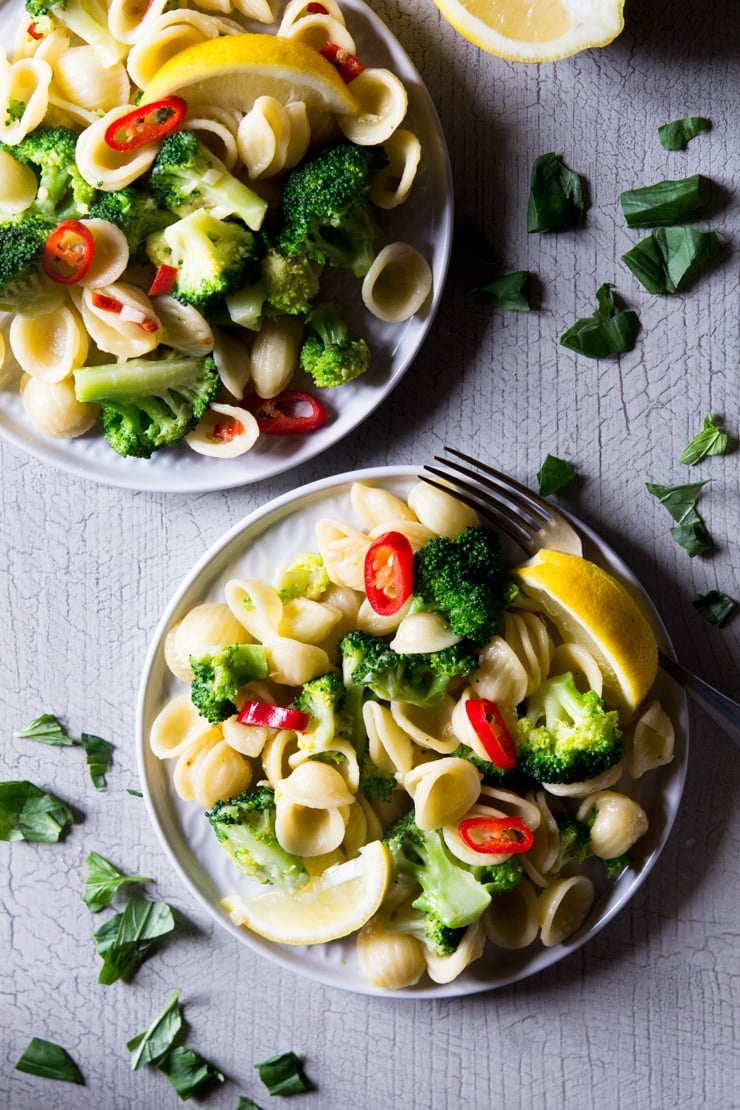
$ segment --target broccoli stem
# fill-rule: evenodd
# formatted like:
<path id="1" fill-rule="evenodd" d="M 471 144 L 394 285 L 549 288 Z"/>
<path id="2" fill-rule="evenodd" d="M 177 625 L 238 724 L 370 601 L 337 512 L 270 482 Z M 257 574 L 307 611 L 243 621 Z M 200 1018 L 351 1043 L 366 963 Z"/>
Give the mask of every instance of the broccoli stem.
<path id="1" fill-rule="evenodd" d="M 195 372 L 203 360 L 197 357 L 180 357 L 155 360 L 145 359 L 131 359 L 121 363 L 114 363 L 80 368 L 74 372 L 75 392 L 78 400 L 82 402 L 109 401 L 136 401 L 147 395 L 156 395 L 169 389 L 177 390 L 190 370 Z"/>

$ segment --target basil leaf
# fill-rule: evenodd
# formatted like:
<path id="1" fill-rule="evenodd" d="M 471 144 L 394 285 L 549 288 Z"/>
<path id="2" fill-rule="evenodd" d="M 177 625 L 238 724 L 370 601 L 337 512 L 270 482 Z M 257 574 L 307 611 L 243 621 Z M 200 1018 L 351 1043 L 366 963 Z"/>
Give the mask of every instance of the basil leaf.
<path id="1" fill-rule="evenodd" d="M 103 791 L 106 787 L 106 773 L 109 769 L 111 763 L 114 746 L 111 742 L 91 734 L 82 733 L 81 738 L 82 745 L 85 751 L 91 779 L 96 789 Z"/>
<path id="2" fill-rule="evenodd" d="M 688 465 L 693 465 L 704 457 L 724 454 L 728 450 L 729 442 L 729 434 L 715 422 L 711 414 L 705 414 L 702 430 L 694 436 L 680 454 L 678 461 Z"/>
<path id="3" fill-rule="evenodd" d="M 726 625 L 740 607 L 740 603 L 721 591 L 714 589 L 703 595 L 697 594 L 692 604 L 704 619 L 720 628 Z"/>
<path id="4" fill-rule="evenodd" d="M 555 456 L 548 454 L 537 474 L 539 494 L 543 496 L 547 496 L 560 490 L 574 480 L 576 472 L 572 464 Z"/>
<path id="5" fill-rule="evenodd" d="M 143 792 L 139 790 L 131 788 L 127 788 L 127 793 L 132 796 L 139 798 L 143 798 Z"/>
<path id="6" fill-rule="evenodd" d="M 299 1093 L 309 1090 L 309 1085 L 303 1073 L 301 1062 L 294 1052 L 289 1052 L 275 1056 L 255 1065 L 261 1080 L 267 1088 L 271 1095 L 287 1095 Z"/>
<path id="7" fill-rule="evenodd" d="M 183 1029 L 184 1024 L 179 1002 L 180 989 L 173 992 L 163 1009 L 147 1029 L 127 1042 L 127 1047 L 131 1055 L 131 1070 L 138 1070 L 145 1065 L 158 1063 L 175 1044 Z"/>
<path id="8" fill-rule="evenodd" d="M 537 157 L 532 167 L 527 213 L 527 232 L 532 233 L 557 231 L 578 226 L 582 222 L 586 207 L 581 177 L 566 166 L 556 154 L 551 152 Z"/>
<path id="9" fill-rule="evenodd" d="M 147 883 L 152 881 L 149 877 L 138 875 L 127 875 L 119 871 L 106 859 L 92 850 L 88 855 L 86 861 L 88 869 L 83 894 L 83 900 L 90 911 L 95 914 L 110 904 L 115 894 L 122 885 L 128 883 Z"/>
<path id="10" fill-rule="evenodd" d="M 77 1065 L 69 1054 L 63 1047 L 41 1038 L 33 1037 L 15 1066 L 17 1070 L 28 1074 L 53 1080 L 70 1082 L 79 1085 L 84 1085 L 84 1079 Z"/>
<path id="11" fill-rule="evenodd" d="M 195 1051 L 183 1046 L 177 1046 L 169 1051 L 155 1066 L 165 1075 L 181 1099 L 186 1101 L 196 1094 L 207 1084 L 212 1081 L 221 1083 L 225 1082 L 225 1076 Z"/>
<path id="12" fill-rule="evenodd" d="M 498 308 L 516 311 L 530 311 L 531 307 L 528 297 L 528 290 L 530 271 L 522 270 L 497 277 L 468 293 L 469 297 L 481 304 L 488 305 Z"/>
<path id="13" fill-rule="evenodd" d="M 648 292 L 655 294 L 672 294 L 689 283 L 699 272 L 703 265 L 718 257 L 722 251 L 722 245 L 715 230 L 701 231 L 686 227 L 669 227 L 657 229 L 622 256 L 622 260 Z"/>
<path id="14" fill-rule="evenodd" d="M 703 214 L 709 201 L 711 185 L 708 179 L 700 175 L 694 175 L 684 179 L 662 181 L 655 184 L 622 192 L 619 199 L 625 219 L 629 228 L 651 228 L 681 224 Z"/>
<path id="15" fill-rule="evenodd" d="M 99 984 L 109 985 L 121 979 L 130 979 L 154 943 L 175 929 L 175 922 L 170 906 L 164 902 L 153 901 L 134 893 L 122 912 L 107 920 L 94 934 L 97 952 L 104 960 L 98 979 Z"/>
<path id="16" fill-rule="evenodd" d="M 665 150 L 672 151 L 685 150 L 689 142 L 697 135 L 712 128 L 710 121 L 704 117 L 692 116 L 676 120 L 658 127 L 658 133 L 660 144 Z"/>
<path id="17" fill-rule="evenodd" d="M 691 558 L 712 547 L 713 543 L 705 524 L 695 508 L 703 487 L 706 481 L 671 487 L 646 482 L 646 487 L 650 493 L 660 500 L 678 525 L 670 530 L 672 536 L 687 552 Z"/>
<path id="18" fill-rule="evenodd" d="M 76 742 L 68 733 L 56 716 L 49 713 L 45 713 L 31 721 L 25 728 L 14 733 L 17 738 L 29 739 L 52 746 L 73 746 Z"/>
<path id="19" fill-rule="evenodd" d="M 57 842 L 66 827 L 74 822 L 75 818 L 70 808 L 56 796 L 43 790 L 27 780 L 0 782 L 0 840 L 13 841 L 22 840 L 47 843 Z"/>
<path id="20" fill-rule="evenodd" d="M 603 358 L 633 350 L 640 327 L 639 319 L 633 310 L 626 310 L 620 307 L 621 301 L 613 292 L 615 287 L 605 282 L 597 292 L 597 309 L 593 316 L 579 319 L 560 337 L 560 344 L 589 358 Z"/>
<path id="21" fill-rule="evenodd" d="M 237 1110 L 263 1110 L 254 1100 L 247 1096 L 240 1096 Z"/>

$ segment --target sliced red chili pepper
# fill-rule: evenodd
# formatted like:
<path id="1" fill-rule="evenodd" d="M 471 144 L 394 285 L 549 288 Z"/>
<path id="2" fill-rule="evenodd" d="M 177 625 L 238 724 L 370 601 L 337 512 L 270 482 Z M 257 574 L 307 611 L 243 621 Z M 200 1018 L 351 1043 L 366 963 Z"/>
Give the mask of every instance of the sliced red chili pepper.
<path id="1" fill-rule="evenodd" d="M 492 763 L 505 771 L 517 767 L 517 757 L 514 742 L 502 714 L 495 703 L 488 699 L 469 698 L 464 702 L 468 719 Z"/>
<path id="2" fill-rule="evenodd" d="M 93 306 L 103 311 L 120 314 L 123 308 L 123 303 L 118 299 L 102 293 L 97 290 L 93 290 L 91 296 L 91 302 Z"/>
<path id="3" fill-rule="evenodd" d="M 212 436 L 228 443 L 243 432 L 243 424 L 235 418 L 234 420 L 222 423 L 218 423 L 213 427 Z"/>
<path id="4" fill-rule="evenodd" d="M 526 852 L 531 848 L 534 840 L 533 833 L 522 819 L 514 816 L 500 817 L 474 816 L 461 821 L 458 826 L 458 833 L 466 846 L 483 854 L 514 854 Z"/>
<path id="5" fill-rule="evenodd" d="M 38 31 L 34 22 L 31 22 L 27 28 L 27 34 L 33 39 L 37 41 L 41 40 L 45 37 L 44 33 Z"/>
<path id="6" fill-rule="evenodd" d="M 170 293 L 177 278 L 178 272 L 178 268 L 167 264 L 161 264 L 157 270 L 148 291 L 148 296 L 165 295 Z"/>
<path id="7" fill-rule="evenodd" d="M 413 571 L 414 561 L 413 550 L 407 537 L 400 532 L 389 531 L 376 539 L 367 551 L 364 562 L 364 579 L 366 595 L 373 610 L 380 615 L 389 616 L 398 612 L 412 593 L 413 585 Z"/>
<path id="8" fill-rule="evenodd" d="M 87 273 L 92 263 L 94 252 L 94 240 L 89 228 L 78 220 L 70 219 L 62 222 L 48 237 L 41 260 L 41 266 L 45 274 L 54 281 L 61 284 L 70 285 L 79 282 Z"/>
<path id="9" fill-rule="evenodd" d="M 317 399 L 308 393 L 297 390 L 283 391 L 274 398 L 263 398 L 254 394 L 242 401 L 243 406 L 255 416 L 260 432 L 267 435 L 286 435 L 307 433 L 316 430 L 325 424 L 327 415 L 324 405 Z"/>
<path id="10" fill-rule="evenodd" d="M 307 3 L 306 10 L 307 14 L 329 14 L 327 8 L 323 4 L 316 2 Z"/>
<path id="11" fill-rule="evenodd" d="M 310 715 L 292 707 L 282 707 L 255 700 L 250 700 L 244 703 L 237 716 L 237 720 L 242 724 L 285 729 L 302 732 L 306 730 L 310 721 Z"/>
<path id="12" fill-rule="evenodd" d="M 177 128 L 187 112 L 187 102 L 179 96 L 169 96 L 160 100 L 140 106 L 111 123 L 106 130 L 104 137 L 107 145 L 116 151 L 130 151 L 163 138 Z"/>
<path id="13" fill-rule="evenodd" d="M 326 42 L 319 52 L 335 67 L 346 84 L 351 83 L 365 68 L 357 57 L 345 49 L 332 42 Z"/>

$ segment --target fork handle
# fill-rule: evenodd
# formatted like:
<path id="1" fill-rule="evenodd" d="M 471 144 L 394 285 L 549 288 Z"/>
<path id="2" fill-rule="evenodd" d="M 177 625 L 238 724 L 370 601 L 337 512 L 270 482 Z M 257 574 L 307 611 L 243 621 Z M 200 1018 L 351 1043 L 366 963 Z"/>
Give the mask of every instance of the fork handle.
<path id="1" fill-rule="evenodd" d="M 740 704 L 722 693 L 669 657 L 661 651 L 658 656 L 661 668 L 681 686 L 689 695 L 726 733 L 736 744 L 740 747 Z"/>

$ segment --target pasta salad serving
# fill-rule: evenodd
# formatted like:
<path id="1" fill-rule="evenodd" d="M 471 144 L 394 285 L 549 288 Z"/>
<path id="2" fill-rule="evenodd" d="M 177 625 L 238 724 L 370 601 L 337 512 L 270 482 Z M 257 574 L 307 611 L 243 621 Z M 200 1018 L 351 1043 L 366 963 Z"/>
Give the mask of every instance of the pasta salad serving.
<path id="1" fill-rule="evenodd" d="M 231 0 L 141 4 L 128 0 L 27 0 L 12 51 L 0 56 L 0 371 L 4 389 L 17 385 L 26 419 L 43 436 L 66 440 L 97 432 L 120 457 L 141 459 L 178 445 L 199 455 L 231 460 L 265 443 L 265 437 L 309 436 L 331 422 L 334 390 L 367 374 L 376 355 L 367 321 L 395 330 L 425 310 L 434 294 L 431 263 L 415 245 L 394 239 L 391 212 L 411 196 L 422 158 L 421 139 L 405 124 L 409 93 L 393 70 L 357 55 L 352 30 L 335 0 L 320 3 Z"/>
<path id="2" fill-rule="evenodd" d="M 279 946 L 318 946 L 339 940 L 356 945 L 354 958 L 369 988 L 401 992 L 421 984 L 452 984 L 486 954 L 485 962 L 506 960 L 508 953 L 553 950 L 582 930 L 604 890 L 628 879 L 644 862 L 642 842 L 655 841 L 641 780 L 674 759 L 674 723 L 654 690 L 658 650 L 651 626 L 628 591 L 609 573 L 580 557 L 556 555 L 563 584 L 588 579 L 612 601 L 604 627 L 565 625 L 534 582 L 555 552 L 514 568 L 505 564 L 497 536 L 457 499 L 420 481 L 400 491 L 359 479 L 348 485 L 340 513 L 315 516 L 314 538 L 269 573 L 250 574 L 250 548 L 244 552 L 239 574 L 225 573 L 207 598 L 181 608 L 162 634 L 164 662 L 171 680 L 146 724 L 143 740 L 188 815 L 184 824 L 194 852 L 218 855 L 220 905 L 234 927 Z"/>

